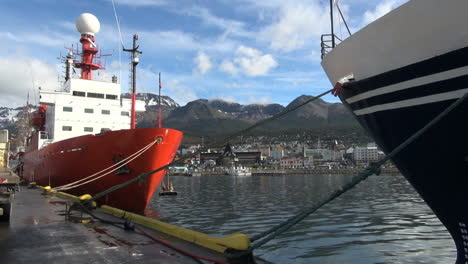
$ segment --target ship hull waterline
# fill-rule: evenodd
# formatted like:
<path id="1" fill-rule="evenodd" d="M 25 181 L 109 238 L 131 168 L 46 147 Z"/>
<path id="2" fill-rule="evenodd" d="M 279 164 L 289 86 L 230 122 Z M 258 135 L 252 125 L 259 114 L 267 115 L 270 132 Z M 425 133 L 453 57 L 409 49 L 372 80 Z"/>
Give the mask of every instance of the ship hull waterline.
<path id="1" fill-rule="evenodd" d="M 171 162 L 174 158 L 183 136 L 182 132 L 173 129 L 152 128 L 110 131 L 94 135 L 87 135 L 68 139 L 53 143 L 39 150 L 27 152 L 24 157 L 24 178 L 28 181 L 35 181 L 38 185 L 56 187 L 74 182 L 100 171 L 133 154 L 157 139 L 161 136 L 161 142 L 155 144 L 134 160 L 121 169 L 111 173 L 93 182 L 65 191 L 70 194 L 77 195 L 89 194 L 94 195 L 115 185 L 120 184 L 136 177 L 143 173 L 154 170 Z M 150 200 L 154 192 L 164 177 L 166 170 L 162 170 L 141 181 L 135 182 L 123 188 L 113 192 L 98 200 L 98 204 L 103 204 L 134 212 L 143 212 Z"/>

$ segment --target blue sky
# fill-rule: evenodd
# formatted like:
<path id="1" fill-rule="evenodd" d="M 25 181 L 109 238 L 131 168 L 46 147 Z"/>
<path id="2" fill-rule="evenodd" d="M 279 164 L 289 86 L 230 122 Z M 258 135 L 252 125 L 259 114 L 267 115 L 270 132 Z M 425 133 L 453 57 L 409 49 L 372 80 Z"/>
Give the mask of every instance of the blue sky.
<path id="1" fill-rule="evenodd" d="M 242 103 L 279 103 L 285 105 L 302 94 L 315 95 L 332 88 L 320 66 L 320 34 L 329 32 L 329 6 L 327 0 L 179 0 L 114 0 L 121 26 L 124 43 L 130 48 L 131 36 L 135 33 L 139 35 L 140 50 L 144 51 L 140 59 L 137 83 L 139 92 L 157 92 L 157 72 L 162 72 L 163 86 L 162 93 L 173 98 L 181 105 L 198 98 L 227 100 Z M 119 61 L 119 38 L 111 0 L 0 0 L 0 106 L 16 106 L 24 104 L 29 90 L 33 102 L 37 100 L 33 87 L 54 90 L 59 89 L 58 75 L 63 70 L 57 57 L 66 53 L 64 47 L 78 44 L 80 36 L 75 27 L 75 20 L 81 13 L 88 12 L 97 16 L 101 23 L 101 30 L 96 36 L 96 41 L 104 53 L 112 53 L 113 57 L 107 57 L 105 63 L 107 70 L 94 75 L 99 79 L 109 79 L 114 74 L 122 78 L 122 91 L 128 91 L 129 59 L 127 52 L 121 54 L 121 65 Z M 340 0 L 340 6 L 353 33 L 407 0 Z M 337 35 L 347 37 L 346 29 L 336 24 Z M 325 101 L 336 102 L 337 98 L 330 96 L 325 97 Z"/>

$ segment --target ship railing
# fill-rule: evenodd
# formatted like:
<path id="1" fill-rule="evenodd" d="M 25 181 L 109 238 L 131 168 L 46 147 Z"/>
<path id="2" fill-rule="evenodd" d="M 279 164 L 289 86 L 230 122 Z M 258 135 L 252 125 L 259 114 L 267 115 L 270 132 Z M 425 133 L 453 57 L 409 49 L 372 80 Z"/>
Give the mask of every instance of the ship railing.
<path id="1" fill-rule="evenodd" d="M 334 34 L 322 34 L 321 37 L 321 59 L 323 59 L 326 54 L 331 51 L 334 47 L 335 46 L 342 41 L 341 39 Z"/>

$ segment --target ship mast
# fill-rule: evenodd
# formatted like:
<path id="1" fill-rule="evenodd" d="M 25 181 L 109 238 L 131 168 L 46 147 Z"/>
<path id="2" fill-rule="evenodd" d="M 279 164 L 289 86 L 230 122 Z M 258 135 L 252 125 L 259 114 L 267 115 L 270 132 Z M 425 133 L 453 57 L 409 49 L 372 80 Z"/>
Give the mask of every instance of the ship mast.
<path id="1" fill-rule="evenodd" d="M 333 4 L 334 0 L 330 0 L 330 11 L 331 27 L 331 32 L 332 40 L 331 38 L 332 44 L 332 48 L 335 48 L 335 40 L 334 29 L 333 12 Z"/>
<path id="2" fill-rule="evenodd" d="M 81 33 L 80 43 L 82 44 L 82 61 L 75 63 L 75 67 L 80 68 L 81 70 L 81 78 L 87 80 L 92 80 L 92 70 L 105 69 L 98 63 L 94 63 L 95 56 L 99 51 L 95 42 L 94 35 L 99 32 L 100 28 L 100 23 L 98 19 L 93 15 L 88 13 L 83 13 L 77 18 L 76 25 L 77 30 Z"/>
<path id="3" fill-rule="evenodd" d="M 136 66 L 138 65 L 139 61 L 139 55 L 143 53 L 137 49 L 140 47 L 137 45 L 138 35 L 134 34 L 133 37 L 133 48 L 131 49 L 127 49 L 123 48 L 123 51 L 130 52 L 131 52 L 132 59 L 131 64 L 132 68 L 131 69 L 132 74 L 131 78 L 132 88 L 131 98 L 132 102 L 131 111 L 131 129 L 135 129 L 136 127 L 136 114 L 135 110 L 136 98 Z"/>

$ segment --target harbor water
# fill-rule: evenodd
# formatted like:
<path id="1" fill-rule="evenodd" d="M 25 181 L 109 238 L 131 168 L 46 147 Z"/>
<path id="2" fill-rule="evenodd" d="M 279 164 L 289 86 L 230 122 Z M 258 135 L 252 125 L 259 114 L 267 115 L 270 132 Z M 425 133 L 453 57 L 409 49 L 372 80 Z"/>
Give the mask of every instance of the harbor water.
<path id="1" fill-rule="evenodd" d="M 402 176 L 388 175 L 371 177 L 307 218 L 301 223 L 254 252 L 256 255 L 276 263 L 442 263 L 454 263 L 456 255 L 455 246 L 445 228 L 411 186 Z M 283 176 L 260 176 L 237 178 L 226 176 L 170 177 L 179 196 L 164 197 L 154 196 L 147 214 L 164 221 L 217 236 L 240 232 L 250 236 L 266 230 L 291 216 L 304 207 L 315 203 L 349 181 L 353 175 L 285 175 Z"/>

